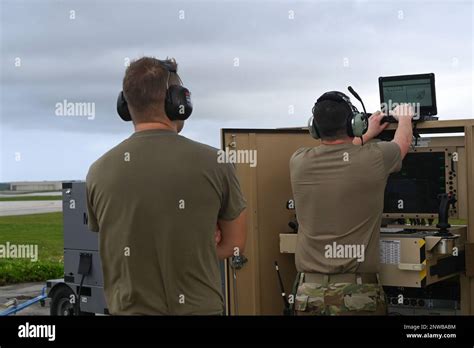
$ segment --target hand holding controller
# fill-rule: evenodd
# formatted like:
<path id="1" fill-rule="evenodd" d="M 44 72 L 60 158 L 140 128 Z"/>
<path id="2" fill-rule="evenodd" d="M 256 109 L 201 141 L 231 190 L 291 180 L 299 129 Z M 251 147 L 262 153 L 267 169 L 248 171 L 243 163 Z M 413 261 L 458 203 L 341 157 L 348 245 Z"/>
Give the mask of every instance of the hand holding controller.
<path id="1" fill-rule="evenodd" d="M 381 122 L 384 116 L 383 117 L 384 114 L 380 111 L 378 111 L 369 116 L 368 122 L 369 121 L 368 129 L 366 133 L 366 136 L 368 139 L 372 139 L 378 136 L 384 129 L 388 127 L 388 123 Z"/>
<path id="2" fill-rule="evenodd" d="M 412 106 L 409 104 L 401 104 L 397 106 L 391 111 L 389 111 L 389 115 L 382 118 L 380 122 L 383 123 L 389 122 L 390 123 L 398 123 L 401 117 L 402 118 L 409 118 L 411 122 L 414 115 L 414 111 Z"/>
<path id="3" fill-rule="evenodd" d="M 414 110 L 411 104 L 401 104 L 397 106 L 396 106 L 392 112 L 391 113 L 391 114 L 399 123 L 401 119 L 408 119 L 411 123 L 411 121 L 414 116 Z"/>
<path id="4" fill-rule="evenodd" d="M 386 116 L 382 117 L 382 118 L 380 122 L 381 124 L 386 123 L 396 123 L 398 122 L 397 119 L 392 116 Z"/>

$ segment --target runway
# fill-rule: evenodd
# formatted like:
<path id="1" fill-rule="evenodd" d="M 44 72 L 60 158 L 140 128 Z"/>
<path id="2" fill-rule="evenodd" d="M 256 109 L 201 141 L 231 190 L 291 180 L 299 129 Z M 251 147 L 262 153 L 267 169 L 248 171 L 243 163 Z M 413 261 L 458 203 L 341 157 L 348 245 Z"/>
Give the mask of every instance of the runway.
<path id="1" fill-rule="evenodd" d="M 62 201 L 61 200 L 57 201 L 0 201 L 0 216 L 22 215 L 35 214 L 47 213 L 54 212 L 58 212 L 62 211 Z"/>
<path id="2" fill-rule="evenodd" d="M 6 194 L 4 190 L 1 194 L 0 192 L 0 197 L 19 197 L 38 196 L 61 196 L 62 192 L 61 191 L 41 192 L 17 193 L 14 191 L 6 191 L 7 192 Z"/>

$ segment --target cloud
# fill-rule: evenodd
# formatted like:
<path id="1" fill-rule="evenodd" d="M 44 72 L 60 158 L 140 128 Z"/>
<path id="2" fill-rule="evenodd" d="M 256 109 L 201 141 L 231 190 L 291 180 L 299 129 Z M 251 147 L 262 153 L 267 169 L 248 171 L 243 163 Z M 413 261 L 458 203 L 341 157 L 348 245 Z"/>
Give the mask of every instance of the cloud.
<path id="1" fill-rule="evenodd" d="M 5 0 L 0 3 L 1 35 L 2 42 L 0 75 L 2 90 L 0 100 L 1 156 L 9 159 L 19 143 L 13 139 L 42 145 L 29 148 L 32 153 L 49 153 L 52 158 L 60 150 L 50 143 L 42 143 L 42 137 L 59 140 L 64 135 L 90 143 L 98 142 L 112 148 L 116 139 L 126 137 L 131 126 L 120 121 L 115 111 L 115 103 L 125 69 L 125 60 L 147 55 L 176 57 L 184 84 L 192 91 L 195 110 L 186 127 L 185 134 L 219 146 L 219 129 L 224 127 L 278 127 L 304 125 L 316 98 L 326 90 L 343 90 L 351 84 L 364 99 L 368 110 L 377 110 L 379 101 L 377 80 L 379 76 L 431 72 L 436 73 L 440 117 L 473 117 L 472 99 L 472 4 L 468 2 L 425 1 L 421 2 L 329 1 L 300 2 L 240 1 L 94 1 L 42 2 Z M 58 117 L 54 114 L 55 104 L 66 100 L 73 102 L 94 102 L 96 109 L 96 119 Z M 22 169 L 0 171 L 0 179 L 60 177 L 65 170 L 52 164 L 44 173 L 32 164 Z M 92 162 L 95 152 L 79 152 L 76 147 L 66 144 L 65 148 L 78 159 L 69 165 L 80 174 L 84 172 L 79 163 Z M 15 67 L 15 58 L 21 58 L 21 67 Z M 289 108 L 294 108 L 295 114 L 289 114 Z M 72 10 L 76 19 L 70 19 Z"/>

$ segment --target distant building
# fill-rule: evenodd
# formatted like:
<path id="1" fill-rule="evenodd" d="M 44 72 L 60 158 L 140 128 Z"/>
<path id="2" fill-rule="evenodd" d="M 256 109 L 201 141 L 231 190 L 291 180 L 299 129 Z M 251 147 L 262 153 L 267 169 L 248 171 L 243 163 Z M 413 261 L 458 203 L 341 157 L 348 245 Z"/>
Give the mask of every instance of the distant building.
<path id="1" fill-rule="evenodd" d="M 0 183 L 0 191 L 5 191 L 10 190 L 10 185 L 11 187 L 10 183 Z"/>
<path id="2" fill-rule="evenodd" d="M 9 187 L 10 191 L 24 192 L 33 191 L 56 191 L 61 190 L 62 186 L 62 181 L 36 181 L 38 182 L 30 181 L 25 182 L 10 182 Z"/>

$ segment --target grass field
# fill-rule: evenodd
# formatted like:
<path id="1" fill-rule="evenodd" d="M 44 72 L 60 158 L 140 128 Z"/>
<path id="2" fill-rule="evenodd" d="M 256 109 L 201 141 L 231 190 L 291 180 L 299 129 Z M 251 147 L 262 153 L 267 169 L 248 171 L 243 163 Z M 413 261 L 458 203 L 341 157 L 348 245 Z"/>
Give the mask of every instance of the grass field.
<path id="1" fill-rule="evenodd" d="M 28 259 L 6 259 L 0 258 L 0 285 L 31 281 L 43 281 L 53 278 L 59 278 L 63 276 L 63 231 L 62 212 L 53 213 L 0 217 L 0 244 L 5 245 L 7 241 L 11 244 L 38 244 L 38 261 L 34 262 Z"/>
<path id="2" fill-rule="evenodd" d="M 60 195 L 49 195 L 47 196 L 24 196 L 4 197 L 0 197 L 0 202 L 3 201 L 43 201 L 58 200 L 62 200 L 62 196 Z"/>
<path id="3" fill-rule="evenodd" d="M 11 244 L 34 244 L 38 245 L 38 261 L 34 262 L 28 259 L 8 259 L 0 258 L 0 285 L 32 281 L 45 281 L 48 279 L 63 278 L 63 229 L 62 212 L 52 213 L 0 217 L 0 245 L 4 245 L 8 242 Z M 453 220 L 449 220 L 451 224 L 466 224 L 465 220 Z M 435 220 L 433 225 L 437 225 Z"/>

